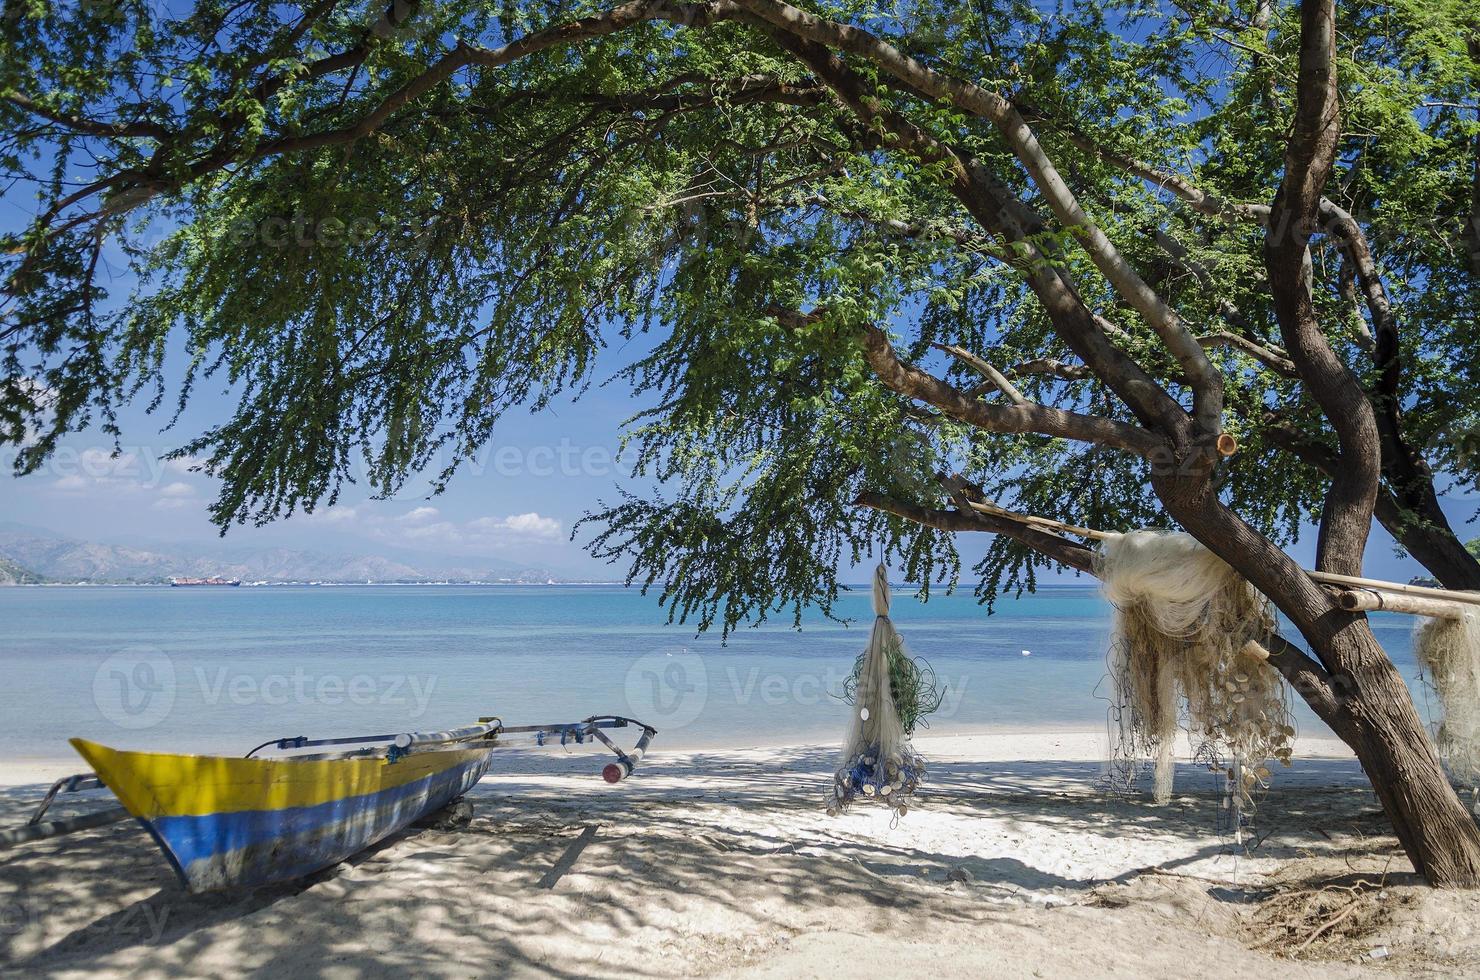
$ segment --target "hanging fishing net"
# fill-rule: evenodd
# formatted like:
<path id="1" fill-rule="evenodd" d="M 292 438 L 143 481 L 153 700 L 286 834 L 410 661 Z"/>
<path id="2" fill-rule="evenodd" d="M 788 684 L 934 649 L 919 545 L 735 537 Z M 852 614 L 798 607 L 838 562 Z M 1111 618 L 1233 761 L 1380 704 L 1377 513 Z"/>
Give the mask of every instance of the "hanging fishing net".
<path id="1" fill-rule="evenodd" d="M 1414 653 L 1423 669 L 1425 685 L 1435 694 L 1443 710 L 1443 717 L 1436 733 L 1436 742 L 1450 777 L 1471 789 L 1473 808 L 1480 815 L 1480 608 L 1468 607 L 1456 618 L 1433 618 L 1419 624 L 1415 632 Z"/>
<path id="2" fill-rule="evenodd" d="M 928 664 L 909 657 L 888 616 L 890 596 L 886 570 L 882 564 L 876 568 L 873 583 L 873 605 L 876 615 L 867 648 L 858 658 L 842 694 L 854 708 L 841 759 L 827 803 L 829 816 L 843 812 L 860 796 L 885 804 L 902 817 L 926 772 L 922 758 L 912 749 L 909 739 L 926 714 L 938 709 L 944 694 Z"/>
<path id="3" fill-rule="evenodd" d="M 1238 815 L 1252 809 L 1255 791 L 1268 786 L 1267 760 L 1276 759 L 1288 765 L 1294 731 L 1279 674 L 1264 662 L 1259 642 L 1271 632 L 1275 623 L 1269 602 L 1224 562 L 1187 534 L 1145 530 L 1106 537 L 1096 557 L 1095 572 L 1116 612 L 1107 663 L 1113 685 L 1110 778 L 1134 778 L 1139 758 L 1154 756 L 1154 797 L 1159 803 L 1170 799 L 1173 787 L 1175 741 L 1181 728 L 1180 703 L 1186 701 L 1188 732 L 1197 743 L 1198 758 L 1230 759 L 1228 804 Z"/>

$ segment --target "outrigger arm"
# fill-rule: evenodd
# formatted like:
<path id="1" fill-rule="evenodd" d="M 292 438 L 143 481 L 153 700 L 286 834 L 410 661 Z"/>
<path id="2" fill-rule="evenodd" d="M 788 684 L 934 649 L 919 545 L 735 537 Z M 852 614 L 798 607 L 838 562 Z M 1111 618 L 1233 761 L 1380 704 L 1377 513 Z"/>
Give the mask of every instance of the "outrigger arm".
<path id="1" fill-rule="evenodd" d="M 568 737 L 574 736 L 579 743 L 587 737 L 594 737 L 616 754 L 617 762 L 606 765 L 602 771 L 603 778 L 610 783 L 616 783 L 631 775 L 657 733 L 655 728 L 637 720 L 620 716 L 594 716 L 578 723 L 565 723 L 549 725 L 504 726 L 497 717 L 481 718 L 480 723 L 495 723 L 498 733 L 535 733 L 537 738 L 548 732 L 561 734 L 562 745 Z M 644 730 L 631 752 L 624 752 L 602 729 L 624 728 L 632 724 Z"/>
<path id="2" fill-rule="evenodd" d="M 104 787 L 94 773 L 80 773 L 58 779 L 49 789 L 26 824 L 20 827 L 0 832 L 0 848 L 62 835 L 106 825 L 128 819 L 130 815 L 124 807 L 118 807 L 55 821 L 43 821 L 44 816 L 59 794 L 79 792 Z"/>

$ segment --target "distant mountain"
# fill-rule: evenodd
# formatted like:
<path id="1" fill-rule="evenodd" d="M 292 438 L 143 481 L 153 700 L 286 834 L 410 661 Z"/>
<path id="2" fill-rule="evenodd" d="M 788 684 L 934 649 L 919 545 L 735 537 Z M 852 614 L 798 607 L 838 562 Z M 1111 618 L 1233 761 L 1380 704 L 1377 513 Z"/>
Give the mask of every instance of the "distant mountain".
<path id="1" fill-rule="evenodd" d="M 45 580 L 42 577 L 22 567 L 18 564 L 6 558 L 0 557 L 0 586 L 38 584 Z"/>
<path id="2" fill-rule="evenodd" d="M 105 544 L 75 540 L 37 528 L 6 524 L 0 526 L 0 585 L 24 575 L 60 582 L 117 583 L 163 583 L 174 577 L 227 577 L 245 581 L 358 583 L 371 582 L 476 581 L 545 582 L 556 579 L 547 569 L 525 568 L 492 560 L 474 563 L 425 560 L 415 564 L 378 555 L 345 555 L 281 548 L 219 552 L 185 546 L 146 546 Z"/>

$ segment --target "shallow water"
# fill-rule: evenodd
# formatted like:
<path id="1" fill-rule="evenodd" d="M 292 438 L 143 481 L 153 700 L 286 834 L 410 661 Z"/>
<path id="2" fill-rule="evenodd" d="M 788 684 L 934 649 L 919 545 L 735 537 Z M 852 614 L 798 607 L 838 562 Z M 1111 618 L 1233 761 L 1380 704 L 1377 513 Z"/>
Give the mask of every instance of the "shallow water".
<path id="1" fill-rule="evenodd" d="M 866 640 L 871 616 L 866 592 L 847 596 L 840 605 L 851 626 L 808 615 L 799 633 L 784 620 L 737 632 L 724 646 L 717 635 L 695 638 L 692 628 L 668 624 L 654 598 L 612 586 L 360 586 L 171 589 L 167 587 L 0 588 L 0 748 L 15 757 L 68 756 L 67 737 L 80 736 L 119 746 L 184 751 L 243 751 L 269 738 L 435 730 L 496 714 L 511 724 L 571 721 L 593 714 L 630 714 L 660 727 L 663 746 L 836 743 L 843 733 L 848 708 L 834 696 Z M 1091 586 L 1051 586 L 1017 600 L 1003 600 L 991 617 L 970 596 L 896 597 L 892 615 L 912 654 L 927 659 L 947 688 L 945 704 L 930 720 L 933 731 L 951 733 L 998 727 L 1095 728 L 1105 725 L 1104 654 L 1110 610 Z M 1374 616 L 1378 636 L 1415 687 L 1408 617 Z M 1302 732 L 1325 733 L 1303 707 L 1297 714 Z"/>

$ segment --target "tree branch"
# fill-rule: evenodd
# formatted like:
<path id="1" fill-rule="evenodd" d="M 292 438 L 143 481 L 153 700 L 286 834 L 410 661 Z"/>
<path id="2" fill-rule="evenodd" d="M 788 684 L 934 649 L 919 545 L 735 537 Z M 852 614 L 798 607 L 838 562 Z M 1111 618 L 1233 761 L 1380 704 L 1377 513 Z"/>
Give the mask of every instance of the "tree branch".
<path id="1" fill-rule="evenodd" d="M 1086 380 L 1094 377 L 1094 372 L 1085 365 L 1071 364 L 1048 358 L 1034 358 L 1009 367 L 1006 372 L 1009 377 L 1023 377 L 1037 375 L 1049 375 L 1068 381 Z"/>
<path id="2" fill-rule="evenodd" d="M 864 328 L 861 338 L 866 358 L 881 382 L 896 392 L 931 405 L 952 417 L 987 431 L 1023 434 L 1040 434 L 1118 448 L 1144 457 L 1166 449 L 1162 438 L 1142 428 L 1107 418 L 1086 415 L 1026 402 L 1009 406 L 993 405 L 971 398 L 946 382 L 900 360 L 883 330 L 869 325 Z"/>
<path id="3" fill-rule="evenodd" d="M 999 370 L 985 360 L 958 346 L 935 343 L 932 346 L 947 353 L 982 375 L 995 389 L 1003 394 L 1007 400 L 1016 405 L 1028 405 L 1029 401 Z"/>
<path id="4" fill-rule="evenodd" d="M 1094 550 L 1080 543 L 1010 519 L 963 508 L 951 510 L 929 508 L 865 490 L 855 500 L 856 504 L 891 514 L 914 523 L 953 533 L 979 531 L 1004 535 L 1065 566 L 1094 576 Z M 1335 716 L 1339 705 L 1331 674 L 1316 660 L 1276 632 L 1264 638 L 1270 654 L 1266 662 L 1281 674 L 1328 724 Z M 967 495 L 963 480 L 954 478 L 946 481 L 948 487 L 954 487 L 953 495 L 959 498 Z"/>
<path id="5" fill-rule="evenodd" d="M 1299 379 L 1299 374 L 1294 363 L 1289 358 L 1244 337 L 1227 331 L 1220 331 L 1198 337 L 1199 343 L 1208 348 L 1219 347 L 1233 347 L 1248 355 L 1279 375 L 1292 379 Z"/>
<path id="6" fill-rule="evenodd" d="M 711 107 L 719 105 L 742 105 L 759 101 L 800 106 L 812 106 L 830 98 L 827 89 L 821 86 L 783 82 L 769 75 L 751 75 L 719 80 L 703 79 L 706 89 L 703 93 L 675 91 L 668 84 L 653 90 L 610 93 L 592 92 L 584 93 L 521 91 L 514 94 L 524 98 L 545 98 L 567 102 L 577 102 L 626 112 L 643 111 L 669 112 Z"/>
<path id="7" fill-rule="evenodd" d="M 1082 544 L 1012 521 L 968 510 L 927 508 L 866 490 L 855 499 L 856 504 L 891 514 L 917 524 L 951 532 L 975 531 L 1000 534 L 1027 546 L 1064 566 L 1088 573 L 1092 572 L 1093 551 Z"/>
<path id="8" fill-rule="evenodd" d="M 1380 477 L 1380 443 L 1372 407 L 1355 376 L 1338 358 L 1323 334 L 1308 284 L 1310 239 L 1320 226 L 1322 191 L 1335 159 L 1339 133 L 1335 59 L 1334 0 L 1303 0 L 1301 10 L 1300 78 L 1293 131 L 1286 149 L 1283 179 L 1272 206 L 1264 249 L 1266 268 L 1286 348 L 1309 391 L 1338 435 L 1342 462 L 1329 487 L 1320 527 L 1316 562 L 1318 570 L 1359 575 Z"/>
<path id="9" fill-rule="evenodd" d="M 735 0 L 744 9 L 799 38 L 866 58 L 929 99 L 947 102 L 993 123 L 1009 144 L 1058 219 L 1065 225 L 1078 230 L 1081 244 L 1097 268 L 1158 335 L 1178 361 L 1194 393 L 1194 416 L 1204 438 L 1213 438 L 1221 431 L 1222 379 L 1189 329 L 1159 295 L 1143 280 L 1094 221 L 1086 214 L 1038 141 L 1031 128 L 1010 101 L 977 85 L 937 73 L 865 30 L 819 18 L 779 0 Z"/>
<path id="10" fill-rule="evenodd" d="M 1103 380 L 1143 423 L 1179 439 L 1190 423 L 1184 409 L 1132 358 L 1108 339 L 1103 320 L 1090 311 L 1073 288 L 1062 266 L 1040 250 L 1034 239 L 1045 230 L 1039 217 L 973 159 L 964 158 L 882 104 L 873 96 L 873 87 L 848 68 L 837 55 L 825 47 L 777 29 L 770 34 L 778 45 L 792 54 L 835 92 L 841 102 L 862 121 L 864 134 L 886 132 L 893 138 L 879 140 L 878 148 L 907 152 L 927 163 L 944 164 L 950 176 L 949 189 L 983 228 L 1005 240 L 1022 257 L 1017 265 L 1065 343 Z"/>
<path id="11" fill-rule="evenodd" d="M 1325 667 L 1278 633 L 1271 633 L 1264 638 L 1270 654 L 1266 662 L 1280 673 L 1290 685 L 1333 730 L 1337 730 L 1337 719 L 1340 709 L 1340 701 L 1333 677 Z"/>
<path id="12" fill-rule="evenodd" d="M 685 4 L 659 0 L 633 0 L 599 14 L 556 24 L 491 49 L 461 42 L 385 97 L 370 111 L 351 126 L 262 140 L 244 158 L 240 147 L 228 140 L 217 144 L 168 177 L 144 172 L 121 172 L 94 183 L 81 194 L 72 195 L 51 208 L 42 222 L 49 236 L 75 227 L 78 223 L 121 214 L 145 204 L 157 196 L 234 163 L 249 162 L 283 154 L 351 143 L 379 130 L 400 109 L 434 89 L 465 67 L 497 68 L 542 51 L 615 33 L 647 20 L 662 20 L 697 29 L 740 13 L 729 0 Z M 305 77 L 320 77 L 361 63 L 368 55 L 368 41 L 349 50 L 311 63 Z M 52 230 L 49 225 L 64 209 L 101 190 L 111 190 L 110 198 L 97 210 Z M 261 83 L 255 93 L 265 100 L 289 81 L 288 76 L 276 76 Z M 394 29 L 398 24 L 394 5 L 368 32 Z M 166 133 L 161 139 L 166 143 L 186 139 L 188 132 Z"/>
<path id="13" fill-rule="evenodd" d="M 61 126 L 75 133 L 112 138 L 143 138 L 164 139 L 171 134 L 165 127 L 146 121 L 122 122 L 109 122 L 74 116 L 43 106 L 18 91 L 12 90 L 2 95 L 5 100 L 32 114 Z"/>

